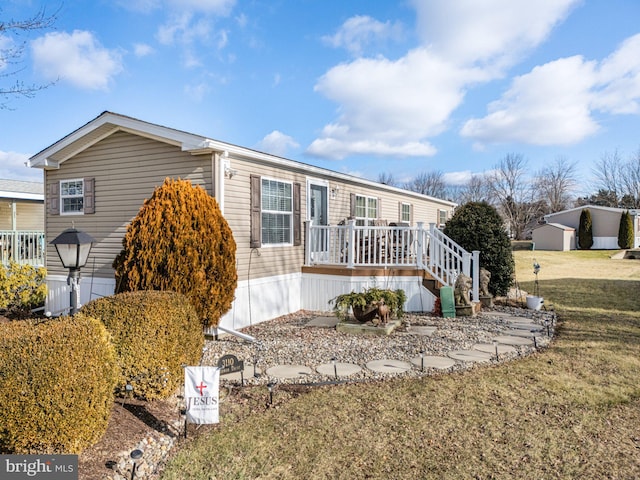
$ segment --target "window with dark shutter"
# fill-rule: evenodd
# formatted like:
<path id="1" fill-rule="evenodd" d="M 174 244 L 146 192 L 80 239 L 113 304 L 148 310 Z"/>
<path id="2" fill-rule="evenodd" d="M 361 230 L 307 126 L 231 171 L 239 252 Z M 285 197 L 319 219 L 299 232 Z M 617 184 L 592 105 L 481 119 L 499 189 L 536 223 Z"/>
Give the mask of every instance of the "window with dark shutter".
<path id="1" fill-rule="evenodd" d="M 261 248 L 261 177 L 256 175 L 251 175 L 250 178 L 250 248 Z"/>

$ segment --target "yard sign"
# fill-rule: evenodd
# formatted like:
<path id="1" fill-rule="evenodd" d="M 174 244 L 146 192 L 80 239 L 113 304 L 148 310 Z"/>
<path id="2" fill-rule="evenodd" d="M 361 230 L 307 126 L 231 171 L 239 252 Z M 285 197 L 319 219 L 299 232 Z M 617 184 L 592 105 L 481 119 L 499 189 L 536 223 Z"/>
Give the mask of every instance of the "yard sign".
<path id="1" fill-rule="evenodd" d="M 191 367 L 185 367 L 185 391 L 186 413 L 186 421 L 190 423 L 201 424 L 219 423 L 219 383 L 220 371 L 218 367 L 204 366 L 195 366 Z"/>

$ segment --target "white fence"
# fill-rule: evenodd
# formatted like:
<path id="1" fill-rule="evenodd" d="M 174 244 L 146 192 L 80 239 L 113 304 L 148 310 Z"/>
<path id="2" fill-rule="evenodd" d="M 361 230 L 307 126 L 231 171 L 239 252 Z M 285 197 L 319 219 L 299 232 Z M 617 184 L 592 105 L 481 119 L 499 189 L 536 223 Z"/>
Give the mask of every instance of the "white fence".
<path id="1" fill-rule="evenodd" d="M 10 230 L 8 231 L 0 231 L 0 259 L 3 265 L 7 265 L 12 261 L 22 264 L 39 265 L 44 265 L 44 260 L 46 247 L 45 242 L 45 233 L 42 231 L 16 231 Z"/>

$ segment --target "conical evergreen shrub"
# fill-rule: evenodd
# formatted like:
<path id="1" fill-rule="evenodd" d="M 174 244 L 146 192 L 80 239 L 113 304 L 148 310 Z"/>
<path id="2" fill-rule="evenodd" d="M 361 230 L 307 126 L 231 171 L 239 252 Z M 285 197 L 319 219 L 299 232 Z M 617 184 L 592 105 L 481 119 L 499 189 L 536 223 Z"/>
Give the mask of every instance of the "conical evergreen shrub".
<path id="1" fill-rule="evenodd" d="M 629 211 L 626 211 L 621 214 L 618 236 L 618 246 L 622 249 L 629 249 L 633 247 L 634 241 L 633 223 Z"/>
<path id="2" fill-rule="evenodd" d="M 446 224 L 443 232 L 467 251 L 480 250 L 480 266 L 491 272 L 491 281 L 489 285 L 490 292 L 495 295 L 505 295 L 512 283 L 515 270 L 515 264 L 509 238 L 504 227 L 504 222 L 495 208 L 484 202 L 469 202 L 456 209 L 454 215 Z"/>
<path id="3" fill-rule="evenodd" d="M 237 273 L 235 263 L 236 244 L 230 228 L 222 215 L 216 200 L 201 187 L 192 185 L 190 181 L 167 179 L 162 186 L 158 187 L 144 204 L 129 226 L 123 241 L 123 249 L 114 262 L 116 276 L 117 292 L 145 290 L 173 291 L 184 294 L 191 301 L 204 325 L 217 326 L 221 316 L 230 309 L 237 284 Z"/>
<path id="4" fill-rule="evenodd" d="M 578 248 L 585 250 L 591 249 L 593 245 L 593 231 L 592 220 L 590 212 L 588 209 L 583 209 L 581 213 L 580 218 L 578 232 Z"/>

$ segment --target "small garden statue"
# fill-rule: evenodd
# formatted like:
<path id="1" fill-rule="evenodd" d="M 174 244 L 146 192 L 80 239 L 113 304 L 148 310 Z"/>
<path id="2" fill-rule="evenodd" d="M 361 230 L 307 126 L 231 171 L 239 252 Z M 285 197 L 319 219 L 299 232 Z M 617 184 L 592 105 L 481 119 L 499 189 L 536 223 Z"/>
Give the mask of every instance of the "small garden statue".
<path id="1" fill-rule="evenodd" d="M 456 306 L 471 306 L 470 297 L 469 293 L 472 287 L 472 279 L 468 276 L 462 273 L 461 273 L 456 280 L 454 290 L 454 300 Z"/>
<path id="2" fill-rule="evenodd" d="M 491 296 L 489 289 L 489 285 L 491 277 L 491 273 L 487 270 L 483 268 L 480 268 L 480 274 L 479 278 L 480 288 L 480 296 L 489 297 Z"/>

